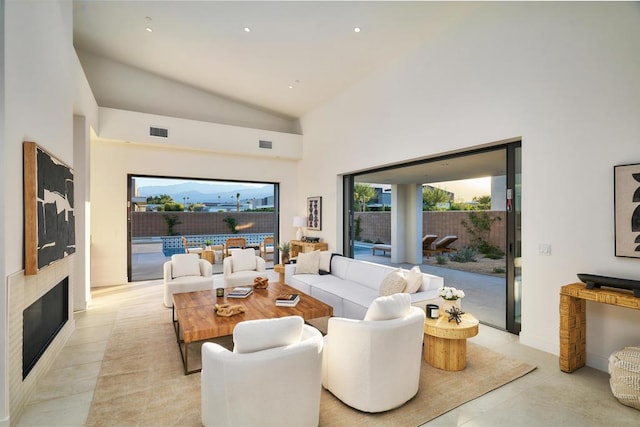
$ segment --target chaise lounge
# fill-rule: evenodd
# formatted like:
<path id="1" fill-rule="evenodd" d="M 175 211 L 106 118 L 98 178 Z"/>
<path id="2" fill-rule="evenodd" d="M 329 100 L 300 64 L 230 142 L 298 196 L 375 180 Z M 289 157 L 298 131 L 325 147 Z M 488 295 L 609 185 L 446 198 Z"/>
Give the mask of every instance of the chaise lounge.
<path id="1" fill-rule="evenodd" d="M 450 247 L 451 244 L 458 240 L 458 237 L 455 235 L 447 235 L 435 243 L 434 249 L 425 249 L 423 245 L 423 255 L 428 257 L 432 254 L 445 253 L 450 253 L 455 251 L 458 249 Z"/>

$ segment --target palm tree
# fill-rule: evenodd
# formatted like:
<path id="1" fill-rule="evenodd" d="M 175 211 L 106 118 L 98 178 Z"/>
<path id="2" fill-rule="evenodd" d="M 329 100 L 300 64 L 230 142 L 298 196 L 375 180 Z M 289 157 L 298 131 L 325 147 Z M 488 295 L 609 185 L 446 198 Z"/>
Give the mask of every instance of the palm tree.
<path id="1" fill-rule="evenodd" d="M 375 189 L 368 184 L 360 183 L 356 183 L 354 187 L 354 198 L 359 204 L 363 213 L 366 211 L 366 203 L 377 195 Z"/>
<path id="2" fill-rule="evenodd" d="M 423 190 L 423 210 L 428 211 L 432 211 L 437 209 L 437 204 L 451 202 L 451 198 L 449 193 L 442 189 L 434 187 L 425 186 Z"/>
<path id="3" fill-rule="evenodd" d="M 239 201 L 240 193 L 237 193 L 236 196 L 236 202 L 237 212 L 240 212 L 240 203 Z"/>

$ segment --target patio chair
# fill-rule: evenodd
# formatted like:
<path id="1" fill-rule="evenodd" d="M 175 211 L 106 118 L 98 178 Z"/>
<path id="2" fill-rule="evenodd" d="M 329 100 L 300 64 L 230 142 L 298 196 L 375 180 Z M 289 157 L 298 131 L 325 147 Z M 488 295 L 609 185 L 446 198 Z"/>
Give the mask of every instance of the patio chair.
<path id="1" fill-rule="evenodd" d="M 423 237 L 422 242 L 422 246 L 423 256 L 429 257 L 430 255 L 432 245 L 435 241 L 437 239 L 437 235 L 428 234 Z"/>
<path id="2" fill-rule="evenodd" d="M 196 254 L 200 256 L 204 250 L 203 244 L 202 243 L 192 242 L 188 242 L 187 238 L 183 236 L 182 239 L 182 243 L 184 250 L 185 248 L 185 253 L 190 254 L 188 253 L 195 254 Z"/>
<path id="3" fill-rule="evenodd" d="M 228 238 L 226 241 L 224 251 L 224 255 L 222 256 L 226 257 L 230 256 L 230 249 L 246 249 L 247 245 L 247 243 L 246 238 L 240 237 L 236 237 L 238 238 Z"/>
<path id="4" fill-rule="evenodd" d="M 266 261 L 270 260 L 273 261 L 274 249 L 274 237 L 270 236 L 264 238 L 259 247 L 260 255 Z"/>

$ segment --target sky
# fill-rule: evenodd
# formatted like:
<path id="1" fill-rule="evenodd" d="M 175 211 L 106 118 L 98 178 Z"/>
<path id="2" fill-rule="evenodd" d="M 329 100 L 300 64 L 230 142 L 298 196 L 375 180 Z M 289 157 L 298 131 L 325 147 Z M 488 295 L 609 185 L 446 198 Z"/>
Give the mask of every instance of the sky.
<path id="1" fill-rule="evenodd" d="M 150 186 L 160 186 L 173 185 L 194 182 L 207 183 L 207 182 L 216 184 L 217 185 L 237 185 L 239 182 L 233 182 L 201 180 L 178 179 L 162 178 L 150 178 L 136 177 L 136 183 L 138 188 Z M 263 183 L 258 183 L 242 182 L 241 184 L 247 186 L 251 186 L 260 187 L 266 185 Z"/>
<path id="2" fill-rule="evenodd" d="M 491 177 L 485 177 L 481 178 L 435 183 L 430 183 L 429 185 L 449 191 L 455 194 L 455 201 L 472 201 L 474 197 L 491 195 Z"/>
<path id="3" fill-rule="evenodd" d="M 455 194 L 455 201 L 472 201 L 474 197 L 491 195 L 491 177 L 434 183 L 430 183 L 430 185 L 449 191 Z M 172 185 L 191 182 L 208 182 L 200 180 L 176 179 L 154 178 L 144 178 L 136 177 L 136 181 L 138 188 L 149 186 L 153 186 Z M 264 186 L 264 183 L 256 183 L 242 182 L 243 185 L 259 187 Z M 237 185 L 237 182 L 215 181 L 215 184 L 224 185 Z"/>

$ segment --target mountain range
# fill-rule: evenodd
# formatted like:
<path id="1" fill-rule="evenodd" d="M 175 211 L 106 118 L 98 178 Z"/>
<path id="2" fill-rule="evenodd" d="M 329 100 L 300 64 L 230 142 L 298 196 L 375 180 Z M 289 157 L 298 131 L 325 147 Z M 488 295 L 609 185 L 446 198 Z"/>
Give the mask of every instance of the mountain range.
<path id="1" fill-rule="evenodd" d="M 183 202 L 187 196 L 190 203 L 236 203 L 236 194 L 240 192 L 240 201 L 244 201 L 269 197 L 274 195 L 274 184 L 254 185 L 235 183 L 218 184 L 193 181 L 168 185 L 154 185 L 138 187 L 138 196 L 143 197 L 158 196 L 163 194 L 167 194 L 172 197 L 175 202 Z"/>

